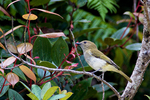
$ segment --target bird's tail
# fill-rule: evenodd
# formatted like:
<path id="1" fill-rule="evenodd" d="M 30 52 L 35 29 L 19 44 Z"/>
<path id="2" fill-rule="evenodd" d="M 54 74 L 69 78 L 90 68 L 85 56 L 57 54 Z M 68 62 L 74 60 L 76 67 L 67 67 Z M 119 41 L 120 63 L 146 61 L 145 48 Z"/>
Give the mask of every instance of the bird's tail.
<path id="1" fill-rule="evenodd" d="M 118 73 L 125 77 L 128 81 L 132 83 L 132 81 L 126 74 L 119 70 L 116 72 Z"/>

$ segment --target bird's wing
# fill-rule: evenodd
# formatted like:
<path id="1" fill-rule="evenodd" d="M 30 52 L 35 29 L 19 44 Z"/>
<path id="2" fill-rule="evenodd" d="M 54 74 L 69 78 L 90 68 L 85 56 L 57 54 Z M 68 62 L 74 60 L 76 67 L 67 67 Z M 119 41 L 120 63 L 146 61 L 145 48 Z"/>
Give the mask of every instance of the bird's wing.
<path id="1" fill-rule="evenodd" d="M 114 63 L 111 59 L 104 55 L 103 53 L 96 49 L 92 49 L 91 52 L 92 55 L 97 58 L 103 59 L 108 63 L 111 65 L 112 65 L 118 69 L 120 69 L 120 67 Z"/>

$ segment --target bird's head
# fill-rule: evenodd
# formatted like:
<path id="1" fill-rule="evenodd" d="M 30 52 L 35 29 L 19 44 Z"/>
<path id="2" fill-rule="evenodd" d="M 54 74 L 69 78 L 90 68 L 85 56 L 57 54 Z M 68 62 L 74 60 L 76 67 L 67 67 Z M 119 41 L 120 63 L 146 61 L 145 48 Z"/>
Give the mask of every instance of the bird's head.
<path id="1" fill-rule="evenodd" d="M 89 49 L 96 49 L 97 48 L 95 44 L 93 42 L 86 40 L 84 40 L 80 42 L 75 43 L 78 45 L 82 48 L 83 51 L 85 51 Z"/>

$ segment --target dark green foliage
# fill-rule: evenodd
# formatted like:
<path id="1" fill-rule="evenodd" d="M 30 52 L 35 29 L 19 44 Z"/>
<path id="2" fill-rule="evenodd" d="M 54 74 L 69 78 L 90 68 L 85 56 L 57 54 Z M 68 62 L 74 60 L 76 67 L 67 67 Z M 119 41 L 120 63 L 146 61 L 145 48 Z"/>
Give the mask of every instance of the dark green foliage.
<path id="1" fill-rule="evenodd" d="M 62 37 L 60 37 L 55 43 L 52 48 L 51 53 L 52 56 L 51 56 L 54 63 L 58 66 L 59 66 L 65 57 L 66 56 L 70 53 L 69 52 L 68 46 L 65 41 L 64 41 Z"/>
<path id="2" fill-rule="evenodd" d="M 48 61 L 51 62 L 52 61 L 51 54 L 51 47 L 52 49 L 50 41 L 46 38 L 38 37 L 37 38 L 34 44 L 33 49 L 33 55 L 34 57 L 38 56 L 40 60 L 44 61 Z"/>

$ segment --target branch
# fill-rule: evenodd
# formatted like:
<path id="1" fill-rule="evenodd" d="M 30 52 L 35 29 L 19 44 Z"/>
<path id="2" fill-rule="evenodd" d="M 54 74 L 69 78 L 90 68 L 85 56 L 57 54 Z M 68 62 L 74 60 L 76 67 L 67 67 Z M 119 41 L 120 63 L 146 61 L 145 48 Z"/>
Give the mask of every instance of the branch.
<path id="1" fill-rule="evenodd" d="M 68 72 L 72 73 L 81 74 L 87 75 L 95 78 L 100 81 L 101 81 L 105 84 L 116 94 L 118 98 L 120 98 L 120 94 L 119 93 L 114 87 L 104 80 L 102 80 L 99 76 L 95 76 L 97 75 L 90 73 L 92 72 L 78 71 L 66 69 L 59 69 L 49 68 L 42 66 L 34 65 L 18 57 L 12 53 L 8 50 L 9 53 L 17 59 L 23 63 L 27 65 L 32 67 L 41 69 L 49 71 L 63 72 Z"/>
<path id="2" fill-rule="evenodd" d="M 148 2 L 147 0 L 143 0 L 144 8 L 144 24 L 143 35 L 144 35 L 143 37 L 141 50 L 138 57 L 135 67 L 131 76 L 132 77 L 130 77 L 133 82 L 131 84 L 129 81 L 122 95 L 121 96 L 121 100 L 125 100 L 123 99 L 128 98 L 129 100 L 133 99 L 133 98 L 137 92 L 137 91 L 139 88 L 143 80 L 144 74 L 147 67 L 150 61 L 149 62 L 150 56 L 150 29 L 149 25 L 150 27 L 149 13 L 150 11 L 148 9 Z"/>

